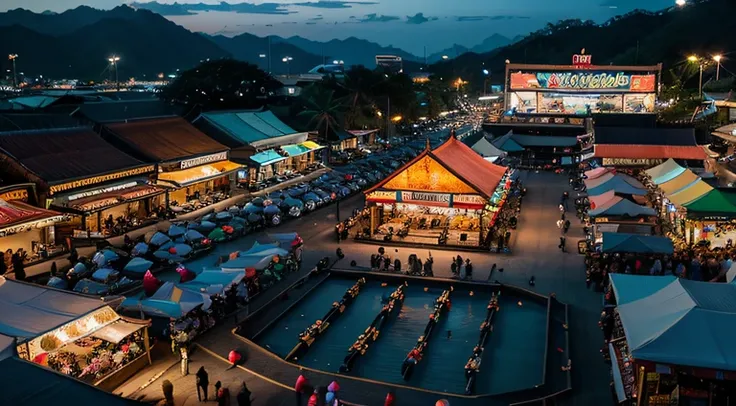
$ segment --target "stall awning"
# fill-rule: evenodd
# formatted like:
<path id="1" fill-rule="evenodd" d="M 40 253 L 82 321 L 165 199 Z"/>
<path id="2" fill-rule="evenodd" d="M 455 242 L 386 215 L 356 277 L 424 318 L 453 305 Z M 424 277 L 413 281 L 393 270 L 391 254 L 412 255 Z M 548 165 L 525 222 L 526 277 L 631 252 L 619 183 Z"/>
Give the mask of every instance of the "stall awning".
<path id="1" fill-rule="evenodd" d="M 471 148 L 477 153 L 485 158 L 489 158 L 498 157 L 506 153 L 495 146 L 485 137 L 481 137 L 478 141 L 473 144 Z"/>
<path id="2" fill-rule="evenodd" d="M 695 175 L 692 171 L 686 170 L 676 177 L 670 180 L 659 185 L 660 189 L 667 195 L 678 193 L 677 192 L 684 189 L 700 179 L 697 175 Z"/>
<path id="3" fill-rule="evenodd" d="M 692 281 L 681 278 L 677 278 L 668 285 L 646 297 L 618 306 L 618 311 L 631 354 L 635 359 L 665 364 L 704 368 L 722 371 L 736 371 L 736 348 L 733 344 L 733 339 L 736 335 L 736 285 L 724 283 L 715 283 Z M 693 343 L 687 349 L 683 351 L 683 343 Z"/>
<path id="4" fill-rule="evenodd" d="M 641 299 L 650 295 L 662 289 L 677 279 L 677 277 L 670 275 L 657 276 L 645 275 L 638 275 L 618 273 L 610 273 L 611 285 L 613 289 L 617 305 L 621 305 Z"/>
<path id="5" fill-rule="evenodd" d="M 0 276 L 0 334 L 18 338 L 32 338 L 57 328 L 93 311 L 106 306 L 103 301 L 70 293 L 14 281 Z"/>
<path id="6" fill-rule="evenodd" d="M 170 172 L 165 172 L 159 173 L 158 177 L 159 183 L 163 182 L 172 184 L 178 187 L 184 187 L 215 178 L 227 175 L 243 168 L 243 165 L 228 161 L 222 161 L 216 163 L 199 166 L 183 170 Z"/>
<path id="7" fill-rule="evenodd" d="M 594 153 L 596 158 L 612 158 L 635 159 L 665 159 L 670 158 L 677 159 L 700 160 L 704 160 L 708 157 L 702 147 L 698 146 L 673 146 L 651 145 L 644 145 L 632 144 L 626 145 L 594 144 Z"/>
<path id="8" fill-rule="evenodd" d="M 606 174 L 596 179 L 587 179 L 584 181 L 589 195 L 596 195 L 611 191 L 616 193 L 643 196 L 647 194 L 647 191 L 644 185 L 634 178 L 625 174 L 610 174 Z M 601 179 L 606 179 L 602 182 L 597 182 Z M 597 183 L 597 185 L 593 186 L 591 185 Z"/>
<path id="9" fill-rule="evenodd" d="M 300 144 L 301 145 L 312 150 L 316 150 L 325 148 L 325 147 L 313 141 L 306 141 Z"/>
<path id="10" fill-rule="evenodd" d="M 674 204 L 678 206 L 684 206 L 688 203 L 692 202 L 714 189 L 702 180 L 698 180 L 689 186 L 673 194 L 667 196 L 668 199 Z"/>
<path id="11" fill-rule="evenodd" d="M 711 134 L 732 143 L 736 143 L 736 124 L 732 124 L 718 128 Z"/>
<path id="12" fill-rule="evenodd" d="M 659 165 L 645 171 L 651 178 L 654 184 L 658 185 L 666 182 L 673 179 L 686 170 L 678 164 L 671 158 Z"/>
<path id="13" fill-rule="evenodd" d="M 264 166 L 272 164 L 278 162 L 287 158 L 287 157 L 283 156 L 279 154 L 274 150 L 266 150 L 251 156 L 250 159 L 260 166 Z"/>
<path id="14" fill-rule="evenodd" d="M 597 167 L 599 168 L 592 169 L 585 172 L 584 171 L 584 175 L 587 180 L 591 180 L 596 179 L 608 173 L 615 173 L 615 169 L 604 167 Z"/>
<path id="15" fill-rule="evenodd" d="M 604 199 L 608 199 L 594 207 L 591 203 L 591 209 L 588 214 L 592 217 L 611 216 L 627 216 L 631 217 L 646 216 L 652 216 L 656 215 L 656 211 L 652 208 L 639 205 L 629 200 L 619 196 L 615 196 L 614 191 L 610 191 L 602 195 Z M 595 196 L 590 198 L 593 203 L 594 202 Z"/>
<path id="16" fill-rule="evenodd" d="M 130 181 L 111 186 L 103 189 L 94 189 L 68 195 L 59 195 L 54 199 L 53 206 L 61 208 L 68 208 L 80 213 L 94 213 L 125 202 L 131 202 L 155 196 L 164 193 L 166 189 L 153 185 L 149 185 L 142 181 Z"/>
<path id="17" fill-rule="evenodd" d="M 665 237 L 653 236 L 646 236 L 634 234 L 616 233 L 603 232 L 602 252 L 607 253 L 633 253 L 656 254 L 672 254 L 674 250 L 673 243 L 671 239 Z"/>
<path id="18" fill-rule="evenodd" d="M 307 153 L 311 151 L 309 148 L 300 144 L 296 144 L 292 145 L 286 145 L 281 147 L 282 150 L 287 153 L 289 157 L 294 157 L 302 155 Z"/>
<path id="19" fill-rule="evenodd" d="M 118 343 L 128 336 L 145 327 L 145 324 L 137 324 L 128 322 L 124 320 L 120 320 L 107 325 L 92 333 L 91 336 L 97 338 L 116 344 Z"/>
<path id="20" fill-rule="evenodd" d="M 611 360 L 613 381 L 614 381 L 614 387 L 617 399 L 619 403 L 621 403 L 627 400 L 626 392 L 623 383 L 621 372 L 619 366 L 619 361 L 615 350 L 612 343 L 609 343 L 609 355 Z"/>
<path id="21" fill-rule="evenodd" d="M 503 151 L 508 152 L 520 152 L 526 150 L 512 138 L 513 134 L 509 132 L 509 133 L 503 136 L 496 138 L 491 141 L 492 145 Z"/>
<path id="22" fill-rule="evenodd" d="M 24 230 L 29 227 L 36 228 L 42 228 L 64 219 L 62 214 L 54 211 L 38 208 L 20 201 L 7 201 L 0 199 L 0 233 L 14 233 Z"/>
<path id="23" fill-rule="evenodd" d="M 707 214 L 736 215 L 736 206 L 729 199 L 725 197 L 721 191 L 717 190 L 713 190 L 697 199 L 684 205 L 687 210 L 688 214 L 696 214 L 698 213 Z"/>

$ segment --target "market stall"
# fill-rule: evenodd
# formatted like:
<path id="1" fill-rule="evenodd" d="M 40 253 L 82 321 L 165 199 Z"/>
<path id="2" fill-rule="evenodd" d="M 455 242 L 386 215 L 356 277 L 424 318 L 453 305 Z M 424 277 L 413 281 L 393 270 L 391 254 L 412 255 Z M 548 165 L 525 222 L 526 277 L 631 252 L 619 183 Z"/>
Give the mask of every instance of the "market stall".
<path id="1" fill-rule="evenodd" d="M 729 284 L 698 282 L 667 276 L 639 276 L 611 274 L 611 294 L 607 296 L 609 305 L 602 325 L 610 354 L 614 384 L 619 402 L 629 404 L 661 405 L 686 404 L 728 404 L 728 399 L 736 395 L 736 365 L 733 361 L 736 357 L 727 338 L 734 333 L 731 328 L 736 312 L 732 302 L 713 299 L 732 297 L 736 292 L 736 286 Z M 683 349 L 682 343 L 692 344 Z"/>
<path id="2" fill-rule="evenodd" d="M 138 158 L 156 166 L 156 185 L 167 189 L 164 201 L 164 206 L 175 206 L 181 209 L 195 209 L 226 198 L 235 184 L 235 173 L 244 167 L 229 160 L 229 148 L 210 138 L 181 118 L 164 118 L 140 120 L 123 123 L 108 124 L 104 127 L 103 136 L 121 146 L 134 152 Z"/>
<path id="3" fill-rule="evenodd" d="M 369 215 L 367 230 L 359 232 L 359 238 L 377 241 L 398 241 L 415 244 L 458 246 L 477 248 L 488 247 L 487 233 L 493 228 L 506 199 L 512 181 L 507 174 L 507 168 L 490 163 L 477 154 L 469 147 L 452 137 L 433 151 L 427 143 L 425 150 L 412 160 L 366 192 Z"/>
<path id="4" fill-rule="evenodd" d="M 108 390 L 112 389 L 146 365 L 151 363 L 148 330 L 149 322 L 120 316 L 112 308 L 102 301 L 74 294 L 0 278 L 0 334 L 15 338 L 17 353 L 19 357 Z"/>

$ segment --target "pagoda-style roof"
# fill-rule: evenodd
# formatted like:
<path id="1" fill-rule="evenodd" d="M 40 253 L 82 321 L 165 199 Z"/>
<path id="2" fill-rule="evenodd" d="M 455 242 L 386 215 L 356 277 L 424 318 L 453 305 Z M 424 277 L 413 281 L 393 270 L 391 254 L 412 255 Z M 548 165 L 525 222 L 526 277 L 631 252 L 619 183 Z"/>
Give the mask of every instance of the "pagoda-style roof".
<path id="1" fill-rule="evenodd" d="M 365 193 L 369 193 L 375 190 L 397 190 L 463 194 L 477 194 L 490 198 L 506 172 L 508 168 L 490 163 L 462 142 L 451 136 L 447 141 L 434 150 L 430 150 L 429 146 L 415 158 L 400 168 Z"/>

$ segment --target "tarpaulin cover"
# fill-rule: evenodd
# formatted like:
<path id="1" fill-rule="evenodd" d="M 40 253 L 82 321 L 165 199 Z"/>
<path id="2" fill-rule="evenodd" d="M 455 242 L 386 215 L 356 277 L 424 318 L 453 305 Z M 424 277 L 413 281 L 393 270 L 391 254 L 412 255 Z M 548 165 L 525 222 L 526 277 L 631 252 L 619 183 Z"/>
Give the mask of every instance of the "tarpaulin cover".
<path id="1" fill-rule="evenodd" d="M 684 205 L 689 213 L 702 213 L 725 214 L 732 214 L 736 213 L 736 205 L 733 204 L 730 199 L 724 196 L 723 192 L 714 189 L 714 190 L 691 202 Z"/>
<path id="2" fill-rule="evenodd" d="M 607 216 L 628 216 L 632 217 L 643 216 L 652 216 L 656 215 L 655 209 L 639 205 L 629 200 L 619 196 L 614 196 L 614 197 L 605 202 L 601 205 L 589 211 L 589 215 L 592 217 Z M 606 193 L 612 193 L 612 191 Z"/>
<path id="3" fill-rule="evenodd" d="M 662 289 L 677 279 L 675 276 L 669 275 L 661 276 L 639 275 L 616 273 L 610 273 L 611 284 L 618 306 L 641 299 L 650 295 Z"/>
<path id="4" fill-rule="evenodd" d="M 686 170 L 676 177 L 666 182 L 662 183 L 658 185 L 663 192 L 668 195 L 676 193 L 681 190 L 689 186 L 693 183 L 700 179 L 697 175 L 695 175 L 692 171 Z"/>
<path id="5" fill-rule="evenodd" d="M 643 196 L 647 194 L 646 187 L 637 180 L 629 175 L 617 173 L 598 185 L 593 187 L 588 187 L 586 182 L 594 182 L 600 179 L 607 178 L 608 176 L 604 175 L 596 179 L 590 180 L 585 180 L 586 184 L 587 192 L 590 195 L 597 195 L 609 191 L 613 191 L 620 194 L 626 194 Z"/>
<path id="6" fill-rule="evenodd" d="M 611 172 L 615 172 L 615 169 L 611 168 L 603 167 L 597 167 L 599 168 L 592 169 L 585 172 L 584 171 L 584 176 L 588 179 L 595 179 L 607 173 Z"/>
<path id="7" fill-rule="evenodd" d="M 627 253 L 672 254 L 674 249 L 672 240 L 666 237 L 654 236 L 646 236 L 633 234 L 619 233 L 612 233 L 604 232 L 602 237 L 603 241 L 602 246 L 602 251 L 606 253 Z"/>
<path id="8" fill-rule="evenodd" d="M 659 165 L 645 171 L 650 177 L 652 179 L 653 183 L 658 185 L 666 182 L 678 176 L 687 169 L 685 169 L 678 164 L 671 158 Z"/>
<path id="9" fill-rule="evenodd" d="M 63 325 L 106 305 L 100 299 L 94 299 L 78 295 L 14 281 L 0 277 L 0 333 L 12 337 L 33 338 Z"/>
<path id="10" fill-rule="evenodd" d="M 668 199 L 674 204 L 679 206 L 683 206 L 703 196 L 714 189 L 702 180 L 697 180 L 689 186 L 673 194 L 667 195 Z"/>
<path id="11" fill-rule="evenodd" d="M 634 358 L 659 363 L 712 369 L 724 371 L 736 371 L 736 348 L 733 344 L 733 339 L 736 335 L 736 285 L 693 281 L 677 278 L 668 285 L 646 297 L 618 306 L 618 310 L 630 350 Z M 697 343 L 684 350 L 683 343 Z"/>
<path id="12" fill-rule="evenodd" d="M 177 284 L 181 288 L 209 294 L 223 294 L 226 289 L 241 282 L 245 277 L 245 271 L 235 272 L 226 272 L 218 270 L 206 270 L 197 275 L 194 280 L 188 282 Z"/>
<path id="13" fill-rule="evenodd" d="M 211 300 L 207 294 L 202 294 L 188 290 L 184 290 L 175 286 L 174 282 L 165 282 L 150 298 L 140 300 L 136 298 L 126 298 L 120 306 L 127 310 L 139 310 L 150 316 L 154 316 L 178 319 L 200 306 L 206 311 L 211 305 Z"/>
<path id="14" fill-rule="evenodd" d="M 483 157 L 485 158 L 492 157 L 498 157 L 506 153 L 495 146 L 485 137 L 481 137 L 476 143 L 472 145 L 472 149 Z"/>

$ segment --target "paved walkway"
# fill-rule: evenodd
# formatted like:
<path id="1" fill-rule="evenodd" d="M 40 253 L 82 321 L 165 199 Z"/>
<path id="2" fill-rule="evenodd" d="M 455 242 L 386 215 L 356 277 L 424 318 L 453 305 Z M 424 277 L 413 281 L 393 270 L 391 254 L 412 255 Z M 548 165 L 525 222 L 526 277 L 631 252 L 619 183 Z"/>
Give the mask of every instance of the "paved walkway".
<path id="1" fill-rule="evenodd" d="M 568 253 L 561 253 L 557 248 L 560 232 L 555 223 L 559 216 L 557 207 L 562 191 L 568 187 L 567 178 L 563 175 L 528 172 L 521 177 L 529 191 L 524 200 L 513 255 L 503 255 L 476 253 L 467 254 L 475 264 L 475 279 L 487 279 L 493 263 L 505 271 L 493 273 L 492 280 L 528 288 L 545 295 L 555 292 L 559 300 L 570 305 L 570 341 L 572 357 L 573 394 L 555 403 L 562 405 L 586 406 L 610 402 L 609 373 L 598 352 L 602 342 L 597 323 L 600 307 L 600 295 L 585 289 L 583 260 L 575 251 L 576 239 L 582 239 L 581 227 L 575 218 L 570 218 L 573 226 L 568 237 Z M 337 245 L 333 230 L 336 206 L 329 206 L 283 225 L 280 230 L 299 232 L 305 240 L 304 269 L 311 268 L 322 256 L 334 254 Z M 201 337 L 197 343 L 224 358 L 232 348 L 240 348 L 245 344 L 229 332 L 236 323 L 232 320 Z M 388 389 L 385 385 L 378 385 L 350 382 L 341 380 L 345 400 L 371 405 L 381 405 Z M 376 246 L 343 241 L 340 246 L 348 256 L 337 264 L 338 268 L 350 268 L 350 261 L 354 259 L 360 265 L 367 266 L 370 254 L 377 251 Z M 435 261 L 435 276 L 450 277 L 449 261 L 456 253 L 449 251 L 431 250 Z M 299 371 L 294 368 L 276 368 L 276 361 L 268 359 L 265 367 L 275 370 L 269 376 L 283 382 L 293 383 Z M 417 397 L 414 391 L 404 393 L 399 390 L 397 400 L 400 405 L 431 404 L 438 396 Z M 362 196 L 358 195 L 340 203 L 341 218 L 345 218 L 353 209 L 363 205 Z M 247 355 L 245 366 L 256 368 L 262 357 L 255 351 Z M 396 251 L 391 247 L 392 255 L 399 255 L 405 260 L 410 253 L 425 254 L 414 249 L 401 248 Z M 331 376 L 317 373 L 313 383 L 327 385 Z M 265 302 L 278 292 L 272 289 L 257 299 Z M 531 276 L 536 277 L 536 286 L 528 287 L 528 281 Z M 160 389 L 160 381 L 150 387 Z M 254 309 L 261 305 L 255 302 L 250 306 Z M 258 234 L 246 238 L 258 239 Z M 287 286 L 291 279 L 280 286 Z M 189 371 L 197 371 L 193 365 Z"/>

